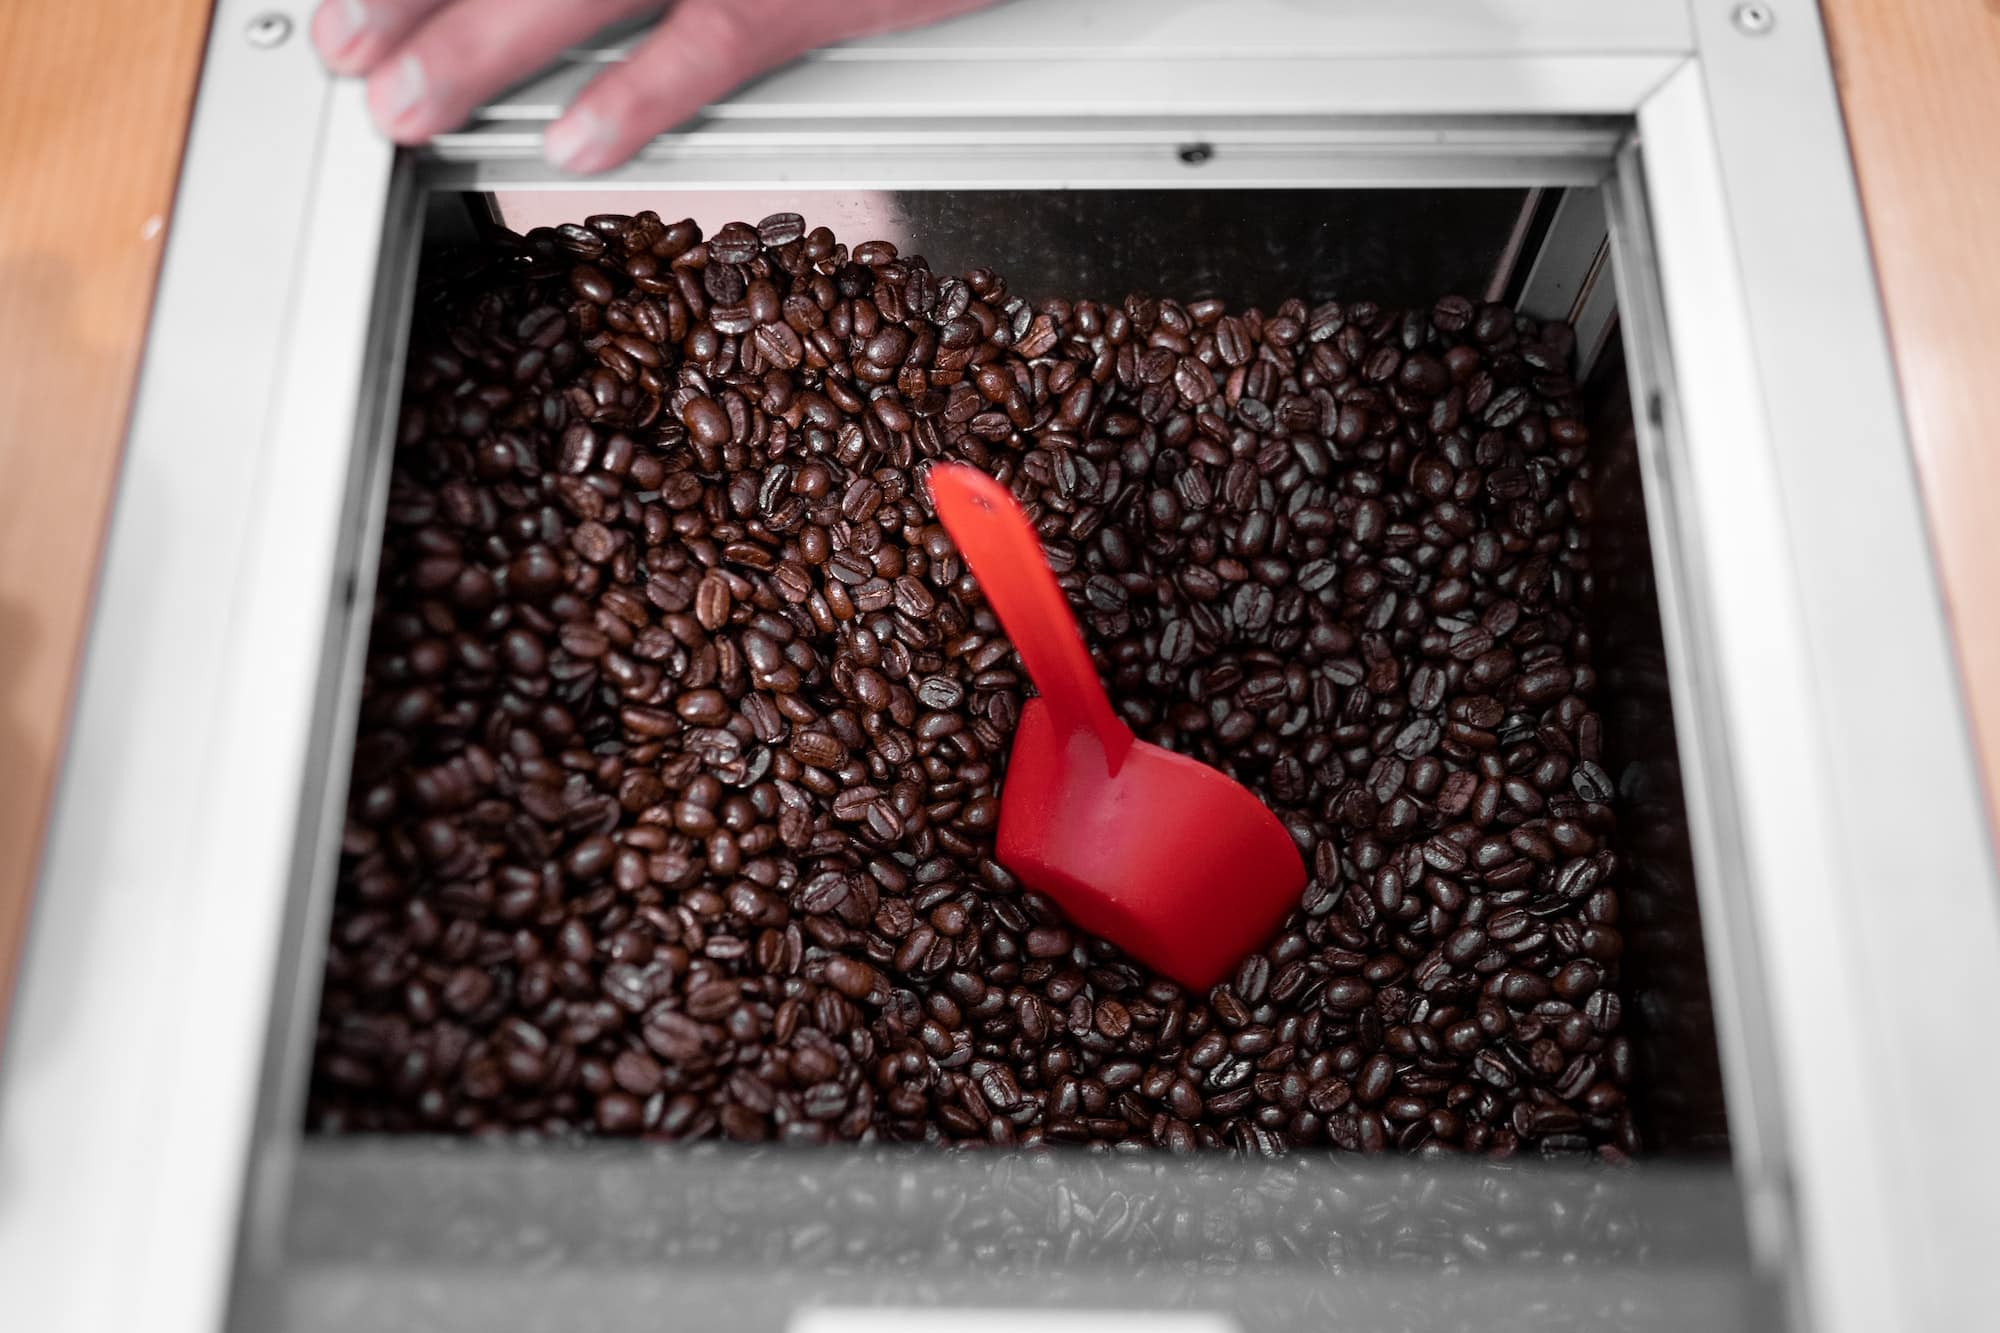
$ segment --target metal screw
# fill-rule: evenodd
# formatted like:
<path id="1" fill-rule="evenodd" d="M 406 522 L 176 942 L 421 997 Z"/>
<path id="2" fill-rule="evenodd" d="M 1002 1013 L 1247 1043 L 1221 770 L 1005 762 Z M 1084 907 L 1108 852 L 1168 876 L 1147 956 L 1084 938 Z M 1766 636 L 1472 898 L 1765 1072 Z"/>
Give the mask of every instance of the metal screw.
<path id="1" fill-rule="evenodd" d="M 1744 3 L 1738 5 L 1733 12 L 1733 22 L 1738 29 L 1748 35 L 1759 36 L 1770 32 L 1775 24 L 1775 13 L 1769 5 L 1761 3 Z"/>
<path id="2" fill-rule="evenodd" d="M 261 49 L 270 49 L 282 44 L 289 36 L 293 27 L 291 19 L 282 13 L 268 12 L 255 16 L 246 27 L 246 37 L 252 45 Z"/>

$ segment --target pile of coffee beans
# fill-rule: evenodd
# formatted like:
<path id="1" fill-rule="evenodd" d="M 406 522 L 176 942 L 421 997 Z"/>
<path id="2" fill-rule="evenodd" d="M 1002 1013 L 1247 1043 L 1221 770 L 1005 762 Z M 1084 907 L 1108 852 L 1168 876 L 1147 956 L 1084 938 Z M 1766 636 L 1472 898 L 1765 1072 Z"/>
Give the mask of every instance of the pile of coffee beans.
<path id="1" fill-rule="evenodd" d="M 1618 871 L 1586 630 L 1588 456 L 1565 330 L 1453 296 L 1424 311 L 1288 301 L 1267 314 L 1211 300 L 1023 301 L 988 270 L 944 278 L 882 241 L 848 247 L 790 213 L 702 232 L 646 213 L 497 238 L 479 263 L 425 294 L 410 355 L 309 1111 L 318 1130 L 583 1133 L 792 1142 L 855 1140 L 1278 1152 L 1312 1147 L 1620 1157 L 1635 1150 L 1618 992 Z M 1206 995 L 1189 994 L 1078 931 L 991 858 L 1008 745 L 1029 682 L 928 504 L 921 478 L 934 459 L 964 460 L 1006 481 L 1029 509 L 1119 709 L 1142 737 L 1215 763 L 1261 795 L 1292 831 L 1311 873 L 1301 902 L 1267 947 Z"/>

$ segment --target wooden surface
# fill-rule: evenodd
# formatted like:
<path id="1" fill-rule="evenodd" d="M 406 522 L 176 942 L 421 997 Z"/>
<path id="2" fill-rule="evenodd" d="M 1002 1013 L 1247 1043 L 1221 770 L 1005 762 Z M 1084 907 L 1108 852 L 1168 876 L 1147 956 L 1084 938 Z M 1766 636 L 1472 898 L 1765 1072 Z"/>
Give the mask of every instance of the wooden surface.
<path id="1" fill-rule="evenodd" d="M 1989 818 L 2000 829 L 2000 0 L 1822 0 L 1904 397 L 1905 409 L 1959 651 L 1986 781 Z"/>
<path id="2" fill-rule="evenodd" d="M 0 834 L 0 1012 L 24 919 L 101 538 L 208 15 L 209 0 L 0 0 Z M 1988 441 L 2000 409 L 2000 0 L 1824 0 L 1921 473 L 1959 641 L 1986 772 L 2000 775 L 2000 440 Z"/>
<path id="3" fill-rule="evenodd" d="M 209 14 L 209 0 L 0 0 L 0 1015 L 4 1012 L 61 743 L 80 643 Z"/>

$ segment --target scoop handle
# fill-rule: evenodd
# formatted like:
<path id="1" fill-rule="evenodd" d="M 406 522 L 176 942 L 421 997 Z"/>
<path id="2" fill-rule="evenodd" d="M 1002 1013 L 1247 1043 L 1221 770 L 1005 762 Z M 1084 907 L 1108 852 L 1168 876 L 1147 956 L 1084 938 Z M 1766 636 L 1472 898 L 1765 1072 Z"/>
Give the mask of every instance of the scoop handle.
<path id="1" fill-rule="evenodd" d="M 1005 487 L 984 473 L 964 464 L 942 463 L 929 469 L 928 487 L 937 512 L 1025 664 L 1065 744 L 1078 735 L 1093 736 L 1104 753 L 1109 771 L 1117 772 L 1134 741 L 1133 733 L 1113 712 L 1071 612 L 1026 515 Z"/>

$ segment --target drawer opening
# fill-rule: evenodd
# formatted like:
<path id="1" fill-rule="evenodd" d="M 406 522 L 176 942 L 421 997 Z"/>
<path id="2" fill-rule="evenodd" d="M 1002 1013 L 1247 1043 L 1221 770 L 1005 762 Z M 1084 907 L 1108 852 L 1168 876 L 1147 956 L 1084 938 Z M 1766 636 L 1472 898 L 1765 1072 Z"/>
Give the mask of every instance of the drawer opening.
<path id="1" fill-rule="evenodd" d="M 925 1264 L 947 1291 L 999 1301 L 1149 1300 L 1109 1271 L 1265 1273 L 1273 1284 L 1187 1279 L 1174 1299 L 1293 1322 L 1317 1308 L 1324 1274 L 1366 1268 L 1386 1309 L 1410 1297 L 1397 1274 L 1470 1265 L 1496 1276 L 1600 1265 L 1554 1299 L 1629 1302 L 1645 1263 L 1701 1267 L 1725 1322 L 1765 1309 L 1734 1180 L 1627 364 L 1603 193 L 1595 187 L 1245 190 L 437 190 L 426 203 L 413 319 L 361 680 L 346 821 L 314 1020 L 294 1023 L 284 1282 L 246 1285 L 241 1301 L 306 1327 L 329 1287 L 386 1312 L 443 1266 L 583 1263 L 604 1309 L 644 1306 L 667 1269 L 718 1284 L 752 1253 L 779 1268 L 752 1320 L 767 1327 L 834 1295 L 880 1298 L 882 1274 Z M 879 522 L 928 459 L 950 455 L 1005 472 L 1044 514 L 1086 636 L 1139 733 L 1224 761 L 1293 818 L 1314 880 L 1284 946 L 1204 998 L 1163 986 L 979 864 L 991 827 L 959 817 L 997 789 L 1018 683 L 976 606 L 956 582 L 910 597 L 896 580 L 937 568 L 917 523 Z M 883 326 L 942 328 L 938 287 L 1003 331 L 911 378 L 862 350 Z M 840 788 L 914 786 L 931 783 L 915 815 L 948 831 L 916 843 L 833 815 Z M 567 1290 L 568 1275 L 472 1300 L 498 1319 Z M 963 400 L 997 364 L 1025 402 Z M 1061 398 L 1097 366 L 1096 403 L 1064 421 Z M 1195 626 L 1163 672 L 1162 624 Z"/>

